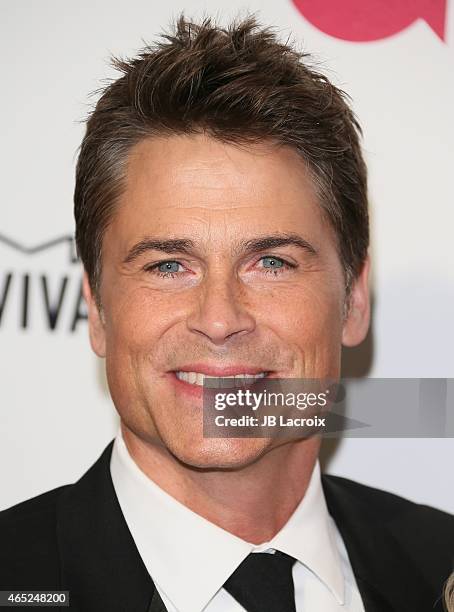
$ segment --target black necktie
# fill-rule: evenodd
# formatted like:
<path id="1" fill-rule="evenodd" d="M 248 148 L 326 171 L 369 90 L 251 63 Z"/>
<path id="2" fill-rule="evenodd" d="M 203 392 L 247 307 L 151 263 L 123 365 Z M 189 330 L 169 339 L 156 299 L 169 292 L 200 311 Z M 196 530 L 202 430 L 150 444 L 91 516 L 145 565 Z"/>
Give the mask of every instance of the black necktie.
<path id="1" fill-rule="evenodd" d="M 295 605 L 294 587 L 292 575 L 292 568 L 296 560 L 292 557 L 277 550 L 274 554 L 266 553 L 250 553 L 225 583 L 224 588 L 249 612 L 296 612 Z"/>

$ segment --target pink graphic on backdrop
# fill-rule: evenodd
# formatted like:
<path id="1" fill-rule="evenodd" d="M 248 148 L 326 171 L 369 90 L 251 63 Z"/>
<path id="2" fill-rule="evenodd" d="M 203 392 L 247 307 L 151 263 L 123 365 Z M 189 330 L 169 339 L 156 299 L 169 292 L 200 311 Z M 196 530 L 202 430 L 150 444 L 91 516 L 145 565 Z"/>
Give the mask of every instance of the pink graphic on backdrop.
<path id="1" fill-rule="evenodd" d="M 445 21 L 447 0 L 293 0 L 294 4 L 303 16 L 316 27 L 325 33 L 337 38 L 355 42 L 366 42 L 378 40 L 394 35 L 406 28 L 418 19 L 423 19 L 437 35 L 441 40 L 445 41 Z"/>

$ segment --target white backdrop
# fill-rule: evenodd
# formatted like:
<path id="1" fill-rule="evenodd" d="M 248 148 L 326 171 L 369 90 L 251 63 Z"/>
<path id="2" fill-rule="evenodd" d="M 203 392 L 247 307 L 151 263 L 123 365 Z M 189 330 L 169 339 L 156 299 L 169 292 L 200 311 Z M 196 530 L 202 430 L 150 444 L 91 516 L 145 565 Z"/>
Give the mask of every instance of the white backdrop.
<path id="1" fill-rule="evenodd" d="M 374 305 L 373 326 L 367 345 L 350 357 L 362 366 L 370 360 L 370 377 L 454 377 L 454 283 L 452 177 L 454 170 L 454 9 L 442 0 L 427 2 L 396 0 L 397 14 L 376 13 L 377 0 L 363 0 L 362 7 L 370 10 L 367 24 L 351 17 L 358 0 L 343 1 L 344 18 L 330 21 L 330 7 L 338 1 L 300 0 L 301 12 L 291 0 L 208 2 L 166 0 L 165 8 L 147 0 L 113 1 L 5 0 L 0 5 L 1 92 L 0 316 L 0 509 L 49 489 L 78 479 L 117 431 L 117 419 L 103 380 L 103 364 L 90 353 L 83 304 L 79 301 L 80 264 L 73 261 L 71 245 L 66 238 L 73 233 L 72 204 L 76 151 L 83 135 L 82 120 L 90 107 L 88 93 L 101 85 L 101 79 L 115 75 L 106 62 L 110 54 L 130 55 L 164 28 L 182 11 L 198 19 L 205 11 L 226 23 L 239 12 L 256 11 L 262 23 L 278 26 L 284 39 L 291 35 L 316 56 L 326 74 L 352 95 L 354 108 L 364 128 L 364 145 L 370 171 Z M 454 512 L 453 439 L 344 439 L 325 456 L 327 470 Z M 426 12 L 414 9 L 420 4 Z"/>

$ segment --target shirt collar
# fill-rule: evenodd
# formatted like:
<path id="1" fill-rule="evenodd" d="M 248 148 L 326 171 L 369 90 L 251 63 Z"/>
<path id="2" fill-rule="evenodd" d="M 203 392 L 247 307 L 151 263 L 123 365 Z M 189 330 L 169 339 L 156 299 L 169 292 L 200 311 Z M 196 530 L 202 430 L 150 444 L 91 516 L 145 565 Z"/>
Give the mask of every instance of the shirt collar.
<path id="1" fill-rule="evenodd" d="M 182 504 L 162 489 L 142 472 L 129 453 L 119 430 L 114 442 L 110 467 L 114 487 L 125 519 L 146 568 L 158 586 L 180 611 L 195 612 L 203 609 L 250 552 L 259 552 L 269 549 L 277 549 L 292 556 L 305 565 L 325 583 L 340 604 L 344 604 L 344 581 L 339 554 L 337 549 L 321 484 L 319 463 L 316 462 L 306 493 L 292 515 L 282 529 L 269 541 L 258 546 L 245 541 L 205 519 Z"/>

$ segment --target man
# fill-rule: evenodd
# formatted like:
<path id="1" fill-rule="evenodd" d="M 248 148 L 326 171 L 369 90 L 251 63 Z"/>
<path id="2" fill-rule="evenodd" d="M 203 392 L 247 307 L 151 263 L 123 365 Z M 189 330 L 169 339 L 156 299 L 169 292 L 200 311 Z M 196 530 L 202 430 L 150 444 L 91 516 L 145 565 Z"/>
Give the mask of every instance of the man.
<path id="1" fill-rule="evenodd" d="M 77 166 L 75 197 L 76 241 L 85 270 L 84 293 L 88 305 L 91 346 L 98 356 L 105 357 L 109 388 L 121 421 L 121 432 L 78 483 L 61 487 L 1 512 L 0 589 L 68 590 L 72 611 L 258 612 L 440 610 L 443 584 L 453 567 L 454 519 L 447 514 L 341 478 L 321 476 L 317 459 L 321 437 L 208 437 L 203 434 L 202 394 L 205 376 L 268 379 L 339 379 L 341 346 L 355 346 L 363 340 L 369 327 L 367 185 L 359 141 L 360 128 L 341 91 L 307 65 L 307 57 L 280 43 L 269 29 L 261 29 L 251 17 L 224 30 L 210 23 L 193 24 L 180 17 L 174 32 L 130 61 L 115 61 L 124 74 L 106 88 L 89 120 Z"/>

